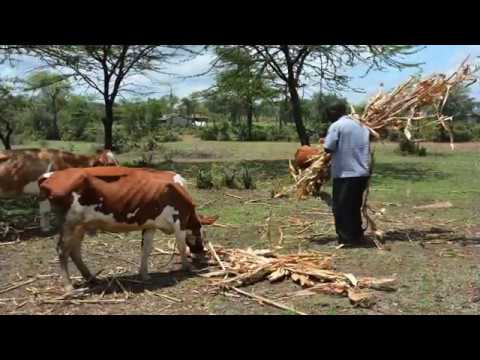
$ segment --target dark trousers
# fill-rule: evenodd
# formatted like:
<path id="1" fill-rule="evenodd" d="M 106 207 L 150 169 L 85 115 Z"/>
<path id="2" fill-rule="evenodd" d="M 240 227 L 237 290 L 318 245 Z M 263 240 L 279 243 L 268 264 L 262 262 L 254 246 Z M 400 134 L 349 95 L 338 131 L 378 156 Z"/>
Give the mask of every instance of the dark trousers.
<path id="1" fill-rule="evenodd" d="M 333 192 L 332 194 L 333 208 L 336 230 L 340 243 L 345 244 L 359 244 L 363 239 L 361 208 L 363 201 L 363 195 L 368 183 L 368 177 L 353 177 L 351 178 L 339 178 L 333 180 Z"/>

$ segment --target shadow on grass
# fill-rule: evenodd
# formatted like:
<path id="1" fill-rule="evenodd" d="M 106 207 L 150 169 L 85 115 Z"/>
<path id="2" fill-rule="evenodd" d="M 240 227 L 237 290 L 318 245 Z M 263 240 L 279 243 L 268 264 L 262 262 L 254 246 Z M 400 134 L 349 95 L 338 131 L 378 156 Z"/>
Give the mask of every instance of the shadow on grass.
<path id="1" fill-rule="evenodd" d="M 421 230 L 413 228 L 388 231 L 384 234 L 383 242 L 393 242 L 397 241 L 406 242 L 414 242 L 443 241 L 447 242 L 449 241 L 461 243 L 463 245 L 480 244 L 480 238 L 476 237 L 466 237 L 464 234 L 455 232 L 447 229 L 435 228 L 431 228 L 427 230 Z M 330 243 L 337 242 L 337 236 L 321 236 L 317 235 L 307 238 L 309 242 L 316 245 L 325 245 Z M 371 238 L 373 235 L 367 235 L 367 239 Z"/>
<path id="2" fill-rule="evenodd" d="M 374 167 L 374 173 L 377 180 L 387 181 L 388 179 L 403 180 L 407 180 L 413 182 L 424 181 L 428 180 L 429 181 L 443 180 L 451 176 L 450 174 L 444 172 L 433 170 L 433 169 L 422 164 L 396 163 L 376 163 Z"/>
<path id="3" fill-rule="evenodd" d="M 205 170 L 215 166 L 222 168 L 247 166 L 257 179 L 264 179 L 268 180 L 278 178 L 278 176 L 288 176 L 288 160 L 246 160 L 242 161 L 224 161 L 192 162 L 177 162 L 173 161 L 156 163 L 149 167 L 159 170 L 174 171 L 186 177 L 194 178 L 200 170 Z M 145 167 L 134 163 L 128 163 L 124 166 L 135 167 Z"/>
<path id="4" fill-rule="evenodd" d="M 151 278 L 147 281 L 142 281 L 138 274 L 112 277 L 113 276 L 98 279 L 98 281 L 93 284 L 88 284 L 84 282 L 75 286 L 80 287 L 88 287 L 90 293 L 97 294 L 102 294 L 121 293 L 123 290 L 115 280 L 118 280 L 126 291 L 136 294 L 145 292 L 146 291 L 152 291 L 176 286 L 178 283 L 188 279 L 198 277 L 196 273 L 183 270 L 173 270 L 169 272 L 159 272 L 149 273 Z M 200 272 L 206 265 L 204 267 L 196 266 L 196 270 Z"/>

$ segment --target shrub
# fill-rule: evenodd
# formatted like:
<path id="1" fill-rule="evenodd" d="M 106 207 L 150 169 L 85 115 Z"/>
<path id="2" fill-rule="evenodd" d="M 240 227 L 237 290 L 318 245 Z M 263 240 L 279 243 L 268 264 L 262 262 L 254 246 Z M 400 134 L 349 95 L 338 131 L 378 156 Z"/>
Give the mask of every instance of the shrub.
<path id="1" fill-rule="evenodd" d="M 154 137 L 156 141 L 161 142 L 176 142 L 181 140 L 179 133 L 171 129 L 163 129 L 155 133 Z"/>
<path id="2" fill-rule="evenodd" d="M 207 169 L 200 169 L 197 174 L 196 180 L 196 184 L 197 188 L 202 189 L 211 189 L 214 187 L 212 173 L 211 168 Z"/>
<path id="3" fill-rule="evenodd" d="M 228 188 L 233 189 L 237 189 L 241 187 L 238 183 L 237 178 L 237 173 L 236 169 L 228 168 L 224 168 L 223 171 L 223 185 Z"/>
<path id="4" fill-rule="evenodd" d="M 254 180 L 254 179 L 247 166 L 243 166 L 242 170 L 241 171 L 241 180 L 243 185 L 245 189 L 255 189 L 256 187 Z"/>
<path id="5" fill-rule="evenodd" d="M 419 147 L 417 151 L 417 155 L 423 157 L 427 155 L 427 149 L 424 147 Z"/>
<path id="6" fill-rule="evenodd" d="M 427 155 L 427 150 L 426 148 L 419 145 L 419 144 L 409 140 L 407 138 L 403 137 L 399 143 L 399 150 L 402 155 L 415 155 L 422 156 L 422 157 Z"/>
<path id="7" fill-rule="evenodd" d="M 400 132 L 395 130 L 390 130 L 392 131 L 388 131 L 387 138 L 389 141 L 396 142 L 400 141 L 404 137 Z"/>
<path id="8" fill-rule="evenodd" d="M 215 141 L 217 140 L 217 136 L 218 130 L 216 126 L 215 125 L 213 126 L 208 126 L 204 128 L 200 131 L 200 138 L 205 141 Z"/>
<path id="9" fill-rule="evenodd" d="M 412 154 L 416 153 L 416 149 L 417 147 L 415 143 L 411 141 L 404 137 L 400 140 L 399 145 L 399 151 L 403 154 Z"/>

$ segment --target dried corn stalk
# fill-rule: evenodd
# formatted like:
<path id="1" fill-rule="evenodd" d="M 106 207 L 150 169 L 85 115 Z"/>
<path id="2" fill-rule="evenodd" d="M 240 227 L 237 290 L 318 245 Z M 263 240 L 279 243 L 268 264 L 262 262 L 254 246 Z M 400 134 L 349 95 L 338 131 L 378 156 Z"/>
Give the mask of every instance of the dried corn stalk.
<path id="1" fill-rule="evenodd" d="M 468 57 L 460 66 L 458 70 L 448 77 L 443 74 L 435 74 L 423 80 L 413 77 L 389 93 L 379 92 L 367 105 L 362 115 L 357 115 L 352 107 L 351 116 L 367 127 L 374 137 L 381 138 L 386 129 L 395 129 L 403 132 L 408 139 L 412 139 L 412 132 L 419 122 L 440 124 L 450 135 L 451 145 L 453 150 L 453 134 L 447 123 L 453 119 L 441 113 L 451 91 L 460 86 L 469 86 L 477 80 L 474 74 L 477 70 L 467 63 Z M 331 156 L 322 150 L 321 154 L 312 157 L 313 161 L 309 168 L 302 171 L 290 166 L 290 172 L 295 182 L 297 197 L 302 198 L 312 195 L 318 195 L 322 187 L 328 180 Z"/>
<path id="2" fill-rule="evenodd" d="M 329 253 L 313 252 L 284 255 L 277 255 L 268 250 L 253 250 L 229 249 L 217 246 L 214 249 L 225 270 L 202 275 L 208 278 L 222 277 L 227 274 L 235 276 L 213 283 L 217 286 L 222 287 L 243 286 L 266 280 L 274 282 L 290 279 L 313 293 L 319 292 L 344 296 L 348 296 L 353 303 L 362 306 L 362 304 L 373 304 L 373 297 L 370 293 L 359 290 L 366 288 L 382 290 L 392 290 L 395 279 L 388 278 L 379 279 L 371 278 L 357 278 L 352 274 L 338 272 L 333 269 L 333 255 Z"/>

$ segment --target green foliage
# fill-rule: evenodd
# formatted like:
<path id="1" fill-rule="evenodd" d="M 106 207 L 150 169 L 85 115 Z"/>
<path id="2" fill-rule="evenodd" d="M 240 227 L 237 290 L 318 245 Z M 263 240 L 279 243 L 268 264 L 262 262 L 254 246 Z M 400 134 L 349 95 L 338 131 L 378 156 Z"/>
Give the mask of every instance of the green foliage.
<path id="1" fill-rule="evenodd" d="M 425 156 L 427 155 L 427 151 L 425 147 L 420 146 L 419 144 L 409 140 L 405 137 L 404 137 L 400 140 L 399 145 L 399 151 L 403 156 L 410 155 Z"/>
<path id="2" fill-rule="evenodd" d="M 234 189 L 255 189 L 255 182 L 253 176 L 247 166 L 243 166 L 239 169 L 232 166 L 222 166 L 215 164 L 206 169 L 201 169 L 197 172 L 196 179 L 196 186 L 200 189 L 213 189 L 211 188 L 219 189 L 223 187 Z"/>
<path id="3" fill-rule="evenodd" d="M 329 93 L 325 94 L 321 93 L 316 93 L 311 100 L 307 99 L 302 101 L 302 107 L 304 114 L 307 126 L 311 129 L 313 133 L 318 134 L 320 138 L 325 136 L 330 125 L 327 118 L 326 113 L 326 109 L 331 105 L 336 102 L 344 102 L 348 107 L 348 103 L 346 99 L 337 95 L 333 93 Z"/>
<path id="4" fill-rule="evenodd" d="M 200 169 L 197 174 L 196 179 L 196 185 L 198 189 L 211 189 L 214 187 L 212 173 L 211 168 L 207 169 Z"/>
<path id="5" fill-rule="evenodd" d="M 237 177 L 237 173 L 236 169 L 228 167 L 224 167 L 226 168 L 223 168 L 223 177 L 222 182 L 224 186 L 231 189 L 235 189 L 239 188 L 239 185 L 236 178 Z"/>
<path id="6" fill-rule="evenodd" d="M 208 126 L 202 129 L 200 135 L 200 139 L 208 141 L 227 141 L 231 140 L 231 128 L 230 124 L 226 121 L 222 121 L 217 124 L 211 125 L 213 126 Z"/>
<path id="7" fill-rule="evenodd" d="M 254 179 L 247 166 L 243 166 L 241 172 L 241 180 L 245 189 L 255 189 L 256 187 Z"/>

